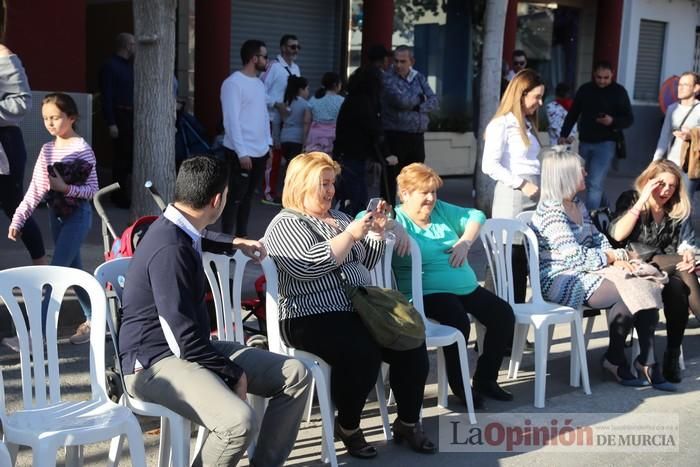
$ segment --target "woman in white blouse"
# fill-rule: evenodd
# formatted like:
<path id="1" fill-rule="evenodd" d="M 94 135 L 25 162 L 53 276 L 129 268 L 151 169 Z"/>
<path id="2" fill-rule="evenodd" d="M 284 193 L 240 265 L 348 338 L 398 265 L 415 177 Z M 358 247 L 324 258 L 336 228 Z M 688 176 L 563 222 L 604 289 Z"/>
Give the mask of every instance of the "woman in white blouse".
<path id="1" fill-rule="evenodd" d="M 486 128 L 482 171 L 496 181 L 492 210 L 492 218 L 513 218 L 521 212 L 535 208 L 539 196 L 540 174 L 540 164 L 538 156 L 541 146 L 537 137 L 537 111 L 541 105 L 545 90 L 541 77 L 534 70 L 526 69 L 517 73 L 506 89 L 496 113 Z M 513 250 L 513 264 L 515 283 L 515 302 L 524 302 L 526 287 L 527 264 L 524 248 L 520 247 Z"/>

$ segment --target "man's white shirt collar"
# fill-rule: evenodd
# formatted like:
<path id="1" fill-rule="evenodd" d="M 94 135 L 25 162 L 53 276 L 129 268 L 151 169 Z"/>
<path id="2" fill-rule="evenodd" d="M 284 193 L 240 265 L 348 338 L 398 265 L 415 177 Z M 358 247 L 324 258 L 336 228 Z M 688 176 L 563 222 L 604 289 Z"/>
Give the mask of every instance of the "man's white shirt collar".
<path id="1" fill-rule="evenodd" d="M 201 239 L 201 234 L 187 219 L 180 211 L 171 204 L 169 204 L 164 212 L 164 217 L 176 225 L 191 237 L 195 249 L 200 255 L 202 254 Z"/>

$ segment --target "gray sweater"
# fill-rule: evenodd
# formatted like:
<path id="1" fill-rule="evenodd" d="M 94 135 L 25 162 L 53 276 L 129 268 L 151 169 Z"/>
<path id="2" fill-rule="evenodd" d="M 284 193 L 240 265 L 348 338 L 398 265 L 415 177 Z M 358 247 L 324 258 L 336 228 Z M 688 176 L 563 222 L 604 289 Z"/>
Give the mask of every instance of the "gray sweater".
<path id="1" fill-rule="evenodd" d="M 25 71 L 19 57 L 13 54 L 8 56 L 0 56 L 0 126 L 18 126 L 21 121 L 31 108 L 31 102 L 32 98 L 28 80 Z"/>

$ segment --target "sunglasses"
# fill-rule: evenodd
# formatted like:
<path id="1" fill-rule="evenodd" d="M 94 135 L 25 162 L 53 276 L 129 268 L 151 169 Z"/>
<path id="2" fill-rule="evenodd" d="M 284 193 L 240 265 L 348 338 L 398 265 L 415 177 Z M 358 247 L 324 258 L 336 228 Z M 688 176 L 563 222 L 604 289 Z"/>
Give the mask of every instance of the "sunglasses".
<path id="1" fill-rule="evenodd" d="M 286 46 L 292 50 L 301 50 L 301 45 L 297 44 L 291 44 Z"/>

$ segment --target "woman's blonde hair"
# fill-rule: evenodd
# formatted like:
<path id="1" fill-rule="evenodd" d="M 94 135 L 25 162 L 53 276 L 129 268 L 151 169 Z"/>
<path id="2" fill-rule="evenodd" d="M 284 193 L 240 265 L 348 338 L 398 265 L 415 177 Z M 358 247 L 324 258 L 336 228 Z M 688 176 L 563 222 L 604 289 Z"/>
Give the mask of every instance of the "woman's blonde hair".
<path id="1" fill-rule="evenodd" d="M 682 221 L 686 219 L 690 216 L 691 208 L 691 202 L 687 192 L 684 179 L 677 165 L 673 162 L 666 160 L 658 160 L 653 162 L 635 179 L 634 188 L 640 195 L 647 182 L 662 173 L 669 173 L 675 176 L 678 182 L 677 186 L 673 195 L 664 206 L 664 208 L 670 218 Z"/>
<path id="2" fill-rule="evenodd" d="M 541 163 L 541 173 L 540 202 L 547 201 L 561 202 L 565 199 L 572 199 L 576 194 L 579 186 L 583 178 L 583 170 L 585 163 L 581 156 L 574 152 L 569 150 L 564 146 L 553 146 L 553 147 L 545 149 L 540 152 Z"/>
<path id="3" fill-rule="evenodd" d="M 539 74 L 530 69 L 524 69 L 517 73 L 509 83 L 502 97 L 498 108 L 493 118 L 496 118 L 512 112 L 519 124 L 521 137 L 526 147 L 530 147 L 530 141 L 527 135 L 526 126 L 526 119 L 529 120 L 534 130 L 533 135 L 537 133 L 537 111 L 532 115 L 526 116 L 523 111 L 523 100 L 526 95 L 535 88 L 544 84 Z"/>
<path id="4" fill-rule="evenodd" d="M 400 198 L 403 201 L 401 194 L 405 191 L 410 193 L 416 190 L 436 190 L 442 186 L 443 182 L 440 176 L 430 167 L 422 163 L 412 163 L 402 169 L 397 178 L 397 184 Z"/>
<path id="5" fill-rule="evenodd" d="M 332 170 L 335 176 L 339 174 L 341 169 L 338 163 L 325 153 L 321 152 L 311 152 L 297 155 L 292 160 L 288 166 L 285 178 L 282 200 L 283 207 L 295 210 L 300 212 L 304 212 L 304 202 L 306 198 L 312 195 L 316 196 L 320 192 L 322 172 L 327 169 Z"/>

